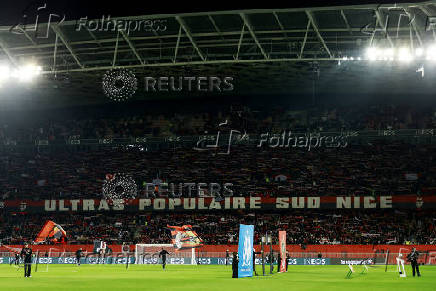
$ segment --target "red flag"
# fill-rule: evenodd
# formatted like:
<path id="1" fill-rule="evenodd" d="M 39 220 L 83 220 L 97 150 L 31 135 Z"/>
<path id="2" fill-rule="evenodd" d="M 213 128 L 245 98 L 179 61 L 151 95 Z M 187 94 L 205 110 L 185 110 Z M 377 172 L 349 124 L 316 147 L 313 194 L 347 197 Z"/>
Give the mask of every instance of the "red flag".
<path id="1" fill-rule="evenodd" d="M 176 250 L 194 248 L 202 246 L 202 241 L 198 236 L 196 232 L 192 230 L 192 226 L 190 225 L 184 225 L 180 227 L 178 226 L 171 226 L 167 225 L 167 227 L 171 229 L 172 241 L 173 244 L 176 249 Z"/>
<path id="2" fill-rule="evenodd" d="M 66 233 L 61 226 L 50 220 L 46 222 L 41 230 L 35 240 L 35 243 L 41 243 L 47 241 L 53 242 L 56 243 L 64 243 L 66 240 Z"/>

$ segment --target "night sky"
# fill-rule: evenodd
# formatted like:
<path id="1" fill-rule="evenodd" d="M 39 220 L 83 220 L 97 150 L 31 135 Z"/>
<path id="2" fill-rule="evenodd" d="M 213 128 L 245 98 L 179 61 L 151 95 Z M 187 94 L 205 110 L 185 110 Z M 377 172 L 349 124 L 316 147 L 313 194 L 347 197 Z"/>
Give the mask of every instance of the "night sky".
<path id="1" fill-rule="evenodd" d="M 412 1 L 391 1 L 381 0 L 377 1 L 365 0 L 360 1 L 352 0 L 298 0 L 286 1 L 272 0 L 257 2 L 252 1 L 249 5 L 244 0 L 239 2 L 227 0 L 217 1 L 173 1 L 151 1 L 125 0 L 121 1 L 83 0 L 0 0 L 0 25 L 11 25 L 15 24 L 22 19 L 22 16 L 25 11 L 34 11 L 45 3 L 47 4 L 47 8 L 54 13 L 61 15 L 66 15 L 66 20 L 72 20 L 87 16 L 90 18 L 99 18 L 103 15 L 120 16 L 145 15 L 149 14 L 178 13 L 210 11 L 248 9 L 273 8 L 289 8 L 319 6 L 344 5 L 350 5 L 374 3 L 410 2 Z"/>

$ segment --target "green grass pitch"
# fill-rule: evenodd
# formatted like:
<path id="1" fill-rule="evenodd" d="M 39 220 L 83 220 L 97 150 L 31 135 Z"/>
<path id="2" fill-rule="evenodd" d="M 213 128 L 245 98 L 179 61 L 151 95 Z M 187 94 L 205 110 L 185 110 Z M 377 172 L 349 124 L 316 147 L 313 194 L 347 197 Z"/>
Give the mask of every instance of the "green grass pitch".
<path id="1" fill-rule="evenodd" d="M 363 290 L 436 290 L 436 266 L 421 266 L 423 277 L 412 277 L 410 266 L 406 266 L 407 278 L 400 278 L 396 272 L 384 272 L 384 266 L 371 267 L 368 273 L 360 274 L 361 267 L 357 267 L 351 279 L 345 279 L 347 271 L 347 266 L 289 266 L 288 273 L 237 279 L 231 279 L 231 266 L 212 266 L 168 265 L 165 271 L 158 265 L 131 265 L 127 271 L 124 265 L 83 265 L 79 267 L 72 265 L 50 265 L 48 272 L 35 272 L 32 267 L 32 278 L 23 278 L 23 267 L 17 270 L 14 266 L 0 265 L 0 290 L 109 290 L 205 290 L 209 291 L 218 290 L 235 290 L 239 291 L 250 290 Z M 45 265 L 39 265 L 39 270 L 45 270 Z M 261 266 L 257 266 L 258 273 L 261 273 Z M 393 270 L 395 266 L 389 266 Z"/>

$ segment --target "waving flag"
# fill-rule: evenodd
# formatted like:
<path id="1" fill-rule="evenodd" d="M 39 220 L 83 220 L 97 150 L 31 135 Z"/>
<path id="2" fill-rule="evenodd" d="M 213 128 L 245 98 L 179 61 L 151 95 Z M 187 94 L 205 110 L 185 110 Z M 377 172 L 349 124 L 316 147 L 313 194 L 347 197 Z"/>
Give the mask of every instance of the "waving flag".
<path id="1" fill-rule="evenodd" d="M 62 227 L 54 222 L 50 220 L 46 222 L 41 230 L 35 240 L 35 243 L 51 242 L 58 243 L 65 243 L 66 241 L 66 233 Z"/>
<path id="2" fill-rule="evenodd" d="M 187 249 L 194 248 L 202 246 L 202 241 L 198 236 L 196 232 L 192 230 L 192 226 L 190 225 L 184 225 L 180 227 L 178 226 L 171 226 L 167 225 L 167 227 L 171 229 L 172 242 L 176 250 Z"/>

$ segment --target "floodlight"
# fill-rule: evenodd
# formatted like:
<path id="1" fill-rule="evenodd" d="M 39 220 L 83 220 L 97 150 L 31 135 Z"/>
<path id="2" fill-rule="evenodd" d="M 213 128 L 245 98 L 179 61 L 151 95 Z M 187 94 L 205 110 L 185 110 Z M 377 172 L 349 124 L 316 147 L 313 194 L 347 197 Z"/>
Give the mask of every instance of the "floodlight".
<path id="1" fill-rule="evenodd" d="M 419 57 L 420 57 L 424 54 L 424 50 L 421 48 L 417 48 L 415 51 L 415 55 Z"/>
<path id="2" fill-rule="evenodd" d="M 27 66 L 20 67 L 17 71 L 17 76 L 20 82 L 31 82 L 35 76 L 37 76 L 41 73 L 41 69 L 42 70 L 40 66 L 30 65 L 25 65 Z"/>
<path id="3" fill-rule="evenodd" d="M 427 53 L 426 58 L 428 60 L 436 60 L 436 46 L 432 46 L 427 49 Z"/>
<path id="4" fill-rule="evenodd" d="M 405 62 L 409 61 L 413 59 L 413 55 L 410 52 L 409 48 L 404 47 L 399 49 L 398 58 L 400 61 L 404 61 Z"/>
<path id="5" fill-rule="evenodd" d="M 367 58 L 370 60 L 376 60 L 379 53 L 378 49 L 374 47 L 371 47 L 367 49 L 366 54 Z"/>
<path id="6" fill-rule="evenodd" d="M 5 66 L 0 66 L 0 82 L 4 81 L 8 79 L 9 79 L 10 75 L 10 71 L 9 67 L 4 65 Z"/>
<path id="7" fill-rule="evenodd" d="M 387 48 L 389 49 L 384 49 L 383 52 L 383 59 L 387 61 L 388 60 L 392 61 L 394 57 L 394 50 L 391 48 Z"/>

